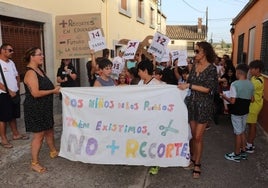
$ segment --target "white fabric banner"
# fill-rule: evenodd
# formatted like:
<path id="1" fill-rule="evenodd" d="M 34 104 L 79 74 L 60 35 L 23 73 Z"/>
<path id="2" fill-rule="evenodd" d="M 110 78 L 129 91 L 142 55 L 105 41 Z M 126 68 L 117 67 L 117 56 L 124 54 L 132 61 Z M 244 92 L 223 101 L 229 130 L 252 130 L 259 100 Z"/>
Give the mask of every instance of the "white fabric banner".
<path id="1" fill-rule="evenodd" d="M 63 97 L 62 101 L 63 111 L 63 130 L 61 139 L 60 156 L 73 161 L 80 161 L 85 163 L 138 165 L 167 167 L 168 166 L 188 166 L 190 158 L 189 146 L 190 132 L 188 124 L 188 118 L 187 109 L 184 103 L 184 98 L 187 92 L 179 90 L 176 86 L 170 85 L 152 85 L 148 86 L 99 87 L 71 88 L 62 88 L 61 90 Z"/>

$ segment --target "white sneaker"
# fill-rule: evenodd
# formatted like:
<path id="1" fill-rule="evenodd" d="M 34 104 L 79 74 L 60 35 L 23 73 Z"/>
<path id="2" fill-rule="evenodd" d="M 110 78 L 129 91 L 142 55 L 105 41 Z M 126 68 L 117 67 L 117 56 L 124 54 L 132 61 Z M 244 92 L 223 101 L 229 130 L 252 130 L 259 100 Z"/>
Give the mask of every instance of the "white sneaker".
<path id="1" fill-rule="evenodd" d="M 240 154 L 238 155 L 236 155 L 233 151 L 232 153 L 226 154 L 225 155 L 225 159 L 237 162 L 240 162 L 241 158 Z"/>

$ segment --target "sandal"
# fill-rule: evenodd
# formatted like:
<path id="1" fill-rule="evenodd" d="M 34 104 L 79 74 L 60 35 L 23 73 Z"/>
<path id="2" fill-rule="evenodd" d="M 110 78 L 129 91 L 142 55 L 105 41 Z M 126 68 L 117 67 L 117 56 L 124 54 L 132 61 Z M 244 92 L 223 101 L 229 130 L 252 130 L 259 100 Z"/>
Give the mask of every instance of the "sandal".
<path id="1" fill-rule="evenodd" d="M 1 143 L 2 147 L 9 149 L 14 147 L 13 146 L 12 144 L 8 142 L 9 143 Z"/>
<path id="2" fill-rule="evenodd" d="M 22 134 L 14 137 L 13 135 L 13 140 L 28 140 L 29 138 L 29 136 L 27 135 Z"/>
<path id="3" fill-rule="evenodd" d="M 185 170 L 193 170 L 194 168 L 195 161 L 192 159 L 191 158 L 190 163 L 188 166 L 184 167 Z"/>
<path id="4" fill-rule="evenodd" d="M 201 164 L 194 164 L 194 168 L 192 174 L 194 179 L 199 179 L 200 177 L 201 171 L 200 170 Z M 198 170 L 194 169 L 197 167 L 200 169 Z"/>
<path id="5" fill-rule="evenodd" d="M 37 172 L 41 174 L 42 173 L 46 172 L 46 168 L 41 166 L 39 163 L 40 162 L 32 162 L 31 164 L 31 168 L 32 170 Z"/>
<path id="6" fill-rule="evenodd" d="M 57 157 L 58 157 L 59 152 L 55 150 L 56 151 L 52 151 L 48 154 L 51 156 L 49 157 L 53 159 Z"/>

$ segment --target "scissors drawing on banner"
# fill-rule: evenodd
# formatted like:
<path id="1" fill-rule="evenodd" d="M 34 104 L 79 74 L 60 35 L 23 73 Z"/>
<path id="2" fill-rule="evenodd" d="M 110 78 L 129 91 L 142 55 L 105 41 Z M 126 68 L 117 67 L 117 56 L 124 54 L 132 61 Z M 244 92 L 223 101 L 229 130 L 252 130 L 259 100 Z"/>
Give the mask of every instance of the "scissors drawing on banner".
<path id="1" fill-rule="evenodd" d="M 163 125 L 161 125 L 160 124 L 159 129 L 164 131 L 161 132 L 162 137 L 163 136 L 167 136 L 166 135 L 168 131 L 175 133 L 176 133 L 180 132 L 176 129 L 171 127 L 172 122 L 173 124 L 173 119 L 172 121 L 171 119 L 167 127 Z"/>

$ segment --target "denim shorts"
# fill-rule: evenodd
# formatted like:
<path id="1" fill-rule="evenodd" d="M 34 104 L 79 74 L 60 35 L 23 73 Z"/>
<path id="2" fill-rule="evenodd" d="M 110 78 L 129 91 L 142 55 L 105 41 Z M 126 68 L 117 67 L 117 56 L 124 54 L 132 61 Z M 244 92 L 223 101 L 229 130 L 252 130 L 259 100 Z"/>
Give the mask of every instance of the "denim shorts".
<path id="1" fill-rule="evenodd" d="M 246 127 L 246 122 L 248 114 L 243 115 L 239 116 L 240 115 L 235 115 L 231 114 L 231 119 L 234 130 L 234 133 L 235 135 L 239 135 L 243 133 L 244 131 L 245 133 Z"/>

